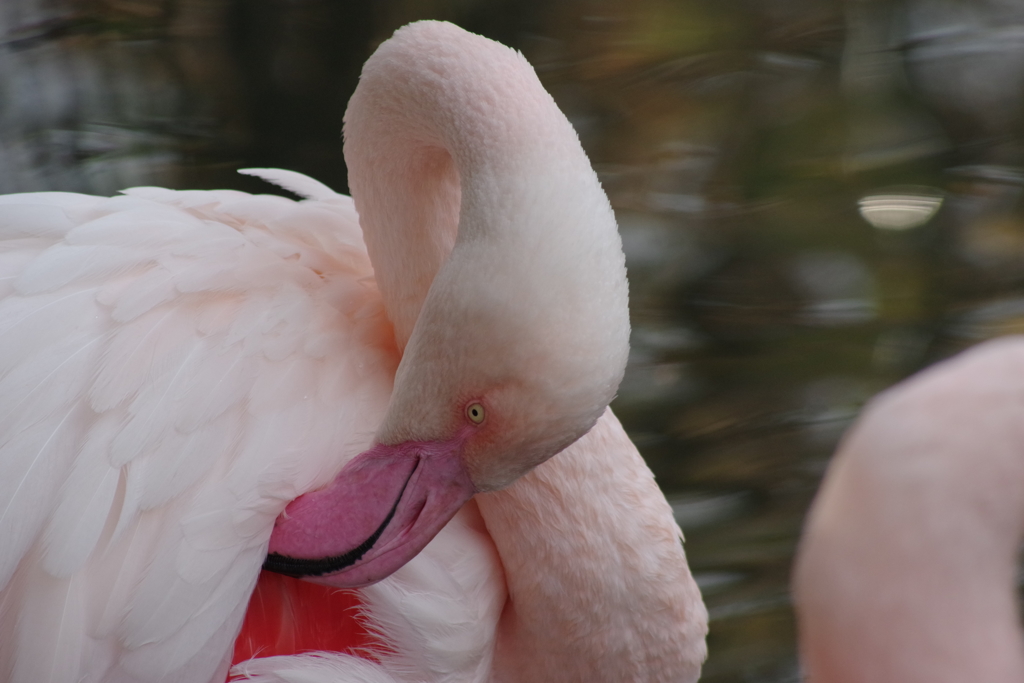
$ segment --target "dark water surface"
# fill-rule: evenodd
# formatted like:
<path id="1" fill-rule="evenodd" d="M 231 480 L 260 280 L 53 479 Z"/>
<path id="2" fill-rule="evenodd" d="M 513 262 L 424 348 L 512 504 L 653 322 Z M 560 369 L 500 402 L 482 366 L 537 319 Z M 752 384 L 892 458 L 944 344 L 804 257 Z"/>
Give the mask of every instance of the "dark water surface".
<path id="1" fill-rule="evenodd" d="M 798 680 L 787 581 L 802 517 L 839 436 L 868 397 L 913 371 L 983 339 L 1024 330 L 1024 217 L 1021 210 L 1024 5 L 1018 1 L 746 0 L 563 0 L 438 0 L 349 3 L 324 0 L 1 0 L 0 5 L 0 193 L 57 189 L 106 194 L 137 184 L 270 190 L 233 170 L 250 166 L 278 166 L 308 173 L 342 191 L 346 188 L 339 130 L 344 107 L 365 57 L 398 26 L 419 18 L 446 18 L 522 50 L 577 129 L 618 213 L 630 269 L 634 332 L 630 367 L 615 407 L 673 502 L 712 617 L 706 682 Z"/>

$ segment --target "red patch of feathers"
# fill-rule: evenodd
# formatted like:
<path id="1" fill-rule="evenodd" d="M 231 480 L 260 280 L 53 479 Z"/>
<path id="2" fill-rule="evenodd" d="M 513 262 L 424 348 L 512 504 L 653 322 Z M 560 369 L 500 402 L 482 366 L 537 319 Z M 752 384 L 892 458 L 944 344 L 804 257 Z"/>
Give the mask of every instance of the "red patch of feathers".
<path id="1" fill-rule="evenodd" d="M 359 617 L 359 609 L 362 604 L 356 592 L 302 581 L 274 573 L 263 571 L 252 594 L 240 634 L 236 640 L 232 664 L 255 658 L 297 654 L 312 651 L 330 651 L 372 657 L 372 651 L 382 649 L 379 639 L 367 629 Z"/>

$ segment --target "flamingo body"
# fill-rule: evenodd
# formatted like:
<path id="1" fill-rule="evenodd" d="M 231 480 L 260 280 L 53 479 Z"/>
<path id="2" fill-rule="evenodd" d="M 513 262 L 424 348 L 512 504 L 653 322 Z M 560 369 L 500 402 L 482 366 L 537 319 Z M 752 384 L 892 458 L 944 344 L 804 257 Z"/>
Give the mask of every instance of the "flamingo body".
<path id="1" fill-rule="evenodd" d="M 644 463 L 607 407 L 622 376 L 628 337 L 625 270 L 613 214 L 574 133 L 521 55 L 447 24 L 424 22 L 402 29 L 371 58 L 346 116 L 346 150 L 355 202 L 300 174 L 268 169 L 248 171 L 306 198 L 302 201 L 234 192 L 133 188 L 112 199 L 49 192 L 0 197 L 0 678 L 10 683 L 219 682 L 232 672 L 263 681 L 693 681 L 699 674 L 707 621 L 669 508 Z M 268 566 L 332 586 L 359 586 L 354 603 L 284 579 L 265 578 L 254 592 L 265 559 Z M 358 607 L 356 630 L 309 627 Z"/>
<path id="2" fill-rule="evenodd" d="M 7 292 L 2 302 L 4 380 L 5 407 L 0 545 L 5 551 L 0 572 L 4 615 L 1 662 L 14 663 L 9 680 L 71 680 L 79 667 L 109 667 L 123 676 L 157 681 L 183 661 L 196 661 L 209 681 L 229 650 L 264 556 L 268 534 L 285 501 L 329 481 L 345 457 L 366 448 L 373 434 L 365 426 L 381 419 L 397 359 L 349 199 L 310 205 L 227 192 L 177 193 L 145 187 L 111 199 L 63 195 L 14 195 L 0 198 L 4 218 L 17 217 L 16 234 L 3 242 Z M 42 642 L 63 653 L 68 672 L 50 671 L 53 656 L 15 656 L 15 652 L 32 652 Z M 36 590 L 52 597 L 54 611 L 40 610 Z M 306 243 L 286 233 L 301 224 Z M 333 274 L 320 279 L 304 260 Z M 103 643 L 120 642 L 120 655 Z"/>
<path id="3" fill-rule="evenodd" d="M 1019 547 L 1024 538 L 1024 416 L 1024 341 L 1019 336 L 988 342 L 927 370 L 874 399 L 842 442 L 809 514 L 794 572 L 794 592 L 799 623 L 801 655 L 810 683 L 950 683 L 971 680 L 1007 683 L 1024 679 L 1024 642 L 1017 599 Z"/>

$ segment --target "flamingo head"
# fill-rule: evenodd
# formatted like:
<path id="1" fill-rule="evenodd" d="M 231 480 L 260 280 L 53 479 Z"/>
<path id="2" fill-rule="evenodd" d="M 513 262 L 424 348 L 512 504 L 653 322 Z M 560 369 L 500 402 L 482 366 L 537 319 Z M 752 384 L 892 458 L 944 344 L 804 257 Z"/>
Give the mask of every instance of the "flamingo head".
<path id="1" fill-rule="evenodd" d="M 622 375 L 627 351 L 628 323 L 623 304 L 613 314 L 597 316 L 589 328 L 575 311 L 526 312 L 512 301 L 473 301 L 484 306 L 470 312 L 465 293 L 435 308 L 429 298 L 400 365 L 390 406 L 372 447 L 350 461 L 328 487 L 298 497 L 279 518 L 272 535 L 266 569 L 340 587 L 364 586 L 388 576 L 419 552 L 473 494 L 502 488 L 565 448 L 592 427 L 614 395 Z M 563 339 L 559 315 L 565 315 L 578 325 Z M 619 318 L 616 331 L 599 328 L 609 318 Z M 441 321 L 454 319 L 475 321 L 462 328 Z"/>
<path id="2" fill-rule="evenodd" d="M 505 487 L 585 434 L 607 408 L 621 381 L 628 352 L 628 297 L 623 254 L 614 214 L 573 130 L 524 59 L 510 49 L 447 24 L 426 21 L 402 29 L 370 59 L 346 115 L 346 152 L 352 189 L 380 287 L 402 352 L 391 400 L 372 447 L 351 460 L 328 487 L 298 497 L 278 519 L 270 541 L 267 569 L 337 586 L 361 586 L 382 579 L 415 556 L 473 494 Z M 416 227 L 433 222 L 435 230 L 417 233 Z M 430 286 L 420 290 L 407 283 L 421 280 Z M 391 226 L 405 226 L 399 239 Z"/>

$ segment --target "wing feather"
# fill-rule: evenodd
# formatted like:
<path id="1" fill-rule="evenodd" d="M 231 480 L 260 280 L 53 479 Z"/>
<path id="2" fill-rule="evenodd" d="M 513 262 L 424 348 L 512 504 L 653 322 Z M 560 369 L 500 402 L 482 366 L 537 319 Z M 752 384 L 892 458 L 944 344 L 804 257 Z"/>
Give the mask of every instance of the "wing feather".
<path id="1" fill-rule="evenodd" d="M 110 465 L 103 451 L 119 425 L 116 415 L 108 414 L 100 418 L 87 435 L 66 479 L 61 488 L 57 506 L 47 525 L 42 538 L 42 567 L 47 573 L 59 578 L 67 578 L 81 569 L 98 542 L 111 514 L 121 479 L 121 470 Z"/>
<path id="2" fill-rule="evenodd" d="M 6 204 L 0 212 L 0 239 L 14 239 L 26 237 L 35 237 L 53 239 L 60 238 L 70 230 L 74 224 L 63 209 L 57 205 L 41 203 L 31 204 Z"/>
<path id="3" fill-rule="evenodd" d="M 81 581 L 76 578 L 58 578 L 43 575 L 28 584 L 28 593 L 23 597 L 33 608 L 20 611 L 17 635 L 19 651 L 31 651 L 36 656 L 16 658 L 10 683 L 62 683 L 77 680 L 85 652 L 83 625 L 85 614 Z M 45 651 L 39 647 L 41 643 L 52 644 L 52 649 Z"/>
<path id="4" fill-rule="evenodd" d="M 0 556 L 0 586 L 8 581 L 17 567 L 19 559 L 35 541 L 45 522 L 74 454 L 79 404 L 69 409 L 54 422 L 33 425 L 15 435 L 0 450 L 0 546 L 5 550 Z"/>
<path id="5" fill-rule="evenodd" d="M 309 199 L 318 200 L 325 202 L 338 201 L 343 198 L 321 182 L 297 172 L 281 169 L 263 168 L 240 169 L 240 173 L 257 177 Z"/>
<path id="6" fill-rule="evenodd" d="M 298 175 L 270 175 L 311 199 L 305 202 L 226 191 L 177 192 L 139 187 L 111 199 L 52 193 L 3 197 L 0 224 L 0 548 L 0 640 L 22 632 L 35 634 L 0 643 L 0 656 L 24 680 L 162 682 L 223 680 L 232 642 L 258 574 L 274 519 L 290 499 L 327 481 L 369 442 L 387 401 L 397 357 L 350 200 Z M 50 669 L 33 661 L 41 651 L 69 653 Z"/>

